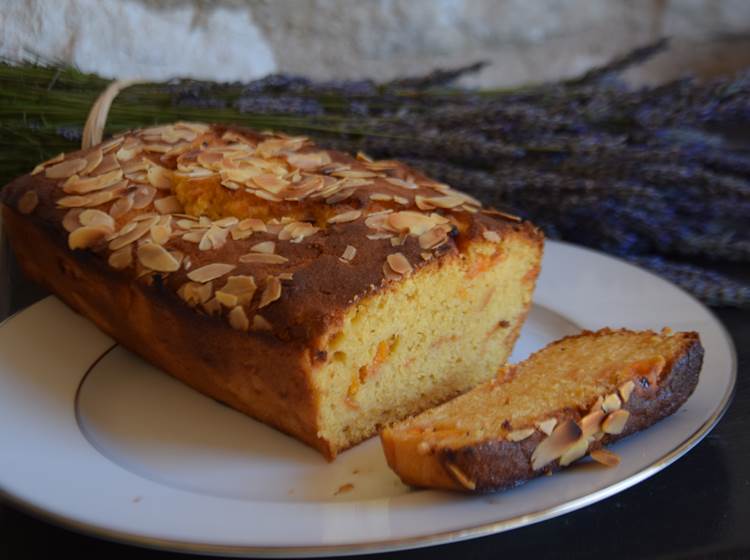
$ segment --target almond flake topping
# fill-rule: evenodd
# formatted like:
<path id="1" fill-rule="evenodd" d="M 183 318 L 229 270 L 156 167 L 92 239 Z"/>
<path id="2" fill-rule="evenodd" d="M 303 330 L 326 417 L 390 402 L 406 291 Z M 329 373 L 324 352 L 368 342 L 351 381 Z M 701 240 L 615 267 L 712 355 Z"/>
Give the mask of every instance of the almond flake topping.
<path id="1" fill-rule="evenodd" d="M 282 287 L 279 279 L 273 276 L 267 277 L 266 283 L 258 308 L 262 308 L 279 299 L 281 295 Z"/>
<path id="2" fill-rule="evenodd" d="M 172 182 L 171 177 L 171 171 L 160 166 L 153 165 L 148 168 L 147 173 L 148 182 L 155 188 L 165 190 L 170 190 Z"/>
<path id="3" fill-rule="evenodd" d="M 620 457 L 615 453 L 609 450 L 603 448 L 595 450 L 590 453 L 591 458 L 598 463 L 599 463 L 608 467 L 614 467 L 620 464 Z"/>
<path id="4" fill-rule="evenodd" d="M 187 275 L 190 280 L 201 283 L 205 283 L 216 279 L 227 274 L 236 268 L 236 265 L 220 263 L 212 263 L 191 271 Z"/>
<path id="5" fill-rule="evenodd" d="M 68 244 L 70 249 L 85 249 L 96 245 L 104 241 L 111 232 L 111 229 L 98 226 L 83 226 L 70 233 L 68 237 Z"/>
<path id="6" fill-rule="evenodd" d="M 227 307 L 233 307 L 250 303 L 257 287 L 253 277 L 245 275 L 240 275 L 236 276 L 230 276 L 224 286 L 217 290 L 215 294 L 218 301 Z"/>
<path id="7" fill-rule="evenodd" d="M 86 209 L 79 214 L 79 223 L 84 226 L 99 226 L 104 227 L 110 230 L 111 233 L 115 228 L 115 220 L 108 214 L 99 210 L 93 209 Z"/>
<path id="8" fill-rule="evenodd" d="M 185 282 L 178 290 L 178 295 L 189 305 L 193 307 L 208 302 L 211 298 L 213 294 L 213 285 L 210 281 L 205 283 L 191 282 Z"/>
<path id="9" fill-rule="evenodd" d="M 86 175 L 90 173 L 98 167 L 102 162 L 104 156 L 101 148 L 96 148 L 90 152 L 85 156 L 86 164 L 84 168 L 80 170 L 80 175 Z"/>
<path id="10" fill-rule="evenodd" d="M 175 195 L 171 195 L 164 197 L 160 198 L 154 201 L 154 206 L 159 213 L 164 214 L 170 214 L 179 213 L 183 211 L 182 205 L 179 201 Z"/>
<path id="11" fill-rule="evenodd" d="M 62 152 L 50 159 L 37 165 L 31 173 L 31 175 L 35 175 L 46 169 L 48 167 L 56 163 L 58 163 L 64 160 L 65 154 Z"/>
<path id="12" fill-rule="evenodd" d="M 129 267 L 133 263 L 132 246 L 126 246 L 111 253 L 108 259 L 108 264 L 113 268 L 119 270 Z"/>
<path id="13" fill-rule="evenodd" d="M 409 274 L 413 272 L 413 268 L 406 257 L 402 253 L 398 252 L 387 256 L 387 261 L 392 270 L 397 273 L 403 275 Z"/>
<path id="14" fill-rule="evenodd" d="M 180 262 L 162 246 L 154 243 L 146 243 L 138 247 L 137 254 L 139 260 L 143 266 L 152 270 L 159 272 L 173 272 L 179 269 Z"/>
<path id="15" fill-rule="evenodd" d="M 340 258 L 343 262 L 347 262 L 347 263 L 352 261 L 356 255 L 357 249 L 351 245 L 347 245 L 343 253 Z"/>
<path id="16" fill-rule="evenodd" d="M 66 193 L 75 194 L 84 194 L 101 190 L 113 185 L 122 179 L 123 173 L 121 169 L 116 169 L 107 173 L 88 178 L 79 178 L 78 175 L 73 175 L 68 178 L 63 185 L 63 189 Z"/>
<path id="17" fill-rule="evenodd" d="M 265 318 L 260 315 L 256 314 L 253 318 L 251 329 L 254 331 L 272 331 L 272 325 Z"/>
<path id="18" fill-rule="evenodd" d="M 249 249 L 254 252 L 259 253 L 273 254 L 275 251 L 275 242 L 271 241 L 264 241 L 266 242 L 261 242 L 254 245 Z"/>
<path id="19" fill-rule="evenodd" d="M 512 431 L 507 434 L 507 439 L 512 442 L 518 442 L 526 439 L 535 433 L 536 430 L 533 428 L 526 428 Z"/>
<path id="20" fill-rule="evenodd" d="M 66 179 L 78 173 L 87 166 L 87 161 L 83 158 L 74 158 L 76 159 L 65 160 L 55 165 L 45 168 L 45 177 L 52 179 Z"/>
<path id="21" fill-rule="evenodd" d="M 246 314 L 244 310 L 241 306 L 236 306 L 229 312 L 228 316 L 229 322 L 231 327 L 237 330 L 243 331 L 247 331 L 249 327 L 249 321 Z"/>
<path id="22" fill-rule="evenodd" d="M 331 217 L 326 221 L 330 224 L 345 223 L 357 220 L 362 214 L 361 210 L 351 210 L 336 215 Z"/>
<path id="23" fill-rule="evenodd" d="M 20 197 L 17 204 L 17 208 L 20 213 L 26 215 L 32 213 L 37 206 L 39 202 L 38 195 L 36 191 L 27 191 Z"/>

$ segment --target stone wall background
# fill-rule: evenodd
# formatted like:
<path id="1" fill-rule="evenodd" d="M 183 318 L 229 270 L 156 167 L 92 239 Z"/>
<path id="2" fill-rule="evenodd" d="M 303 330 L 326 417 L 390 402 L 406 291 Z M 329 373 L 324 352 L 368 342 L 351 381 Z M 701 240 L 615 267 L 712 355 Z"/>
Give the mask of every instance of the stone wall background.
<path id="1" fill-rule="evenodd" d="M 659 82 L 689 73 L 705 77 L 750 66 L 750 0 L 214 0 L 0 0 L 0 56 L 14 60 L 37 58 L 60 60 L 109 77 L 142 77 L 156 79 L 184 76 L 221 80 L 249 80 L 275 71 L 298 73 L 321 79 L 373 77 L 379 80 L 482 60 L 491 61 L 491 66 L 464 81 L 470 86 L 500 87 L 572 76 L 619 53 L 666 35 L 674 38 L 671 50 L 628 74 L 635 82 Z"/>

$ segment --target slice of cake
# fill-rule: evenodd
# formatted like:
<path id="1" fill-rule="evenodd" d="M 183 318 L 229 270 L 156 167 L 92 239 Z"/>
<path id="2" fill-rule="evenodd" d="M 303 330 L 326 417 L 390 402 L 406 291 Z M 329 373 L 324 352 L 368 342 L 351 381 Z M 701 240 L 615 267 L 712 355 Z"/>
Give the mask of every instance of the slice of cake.
<path id="1" fill-rule="evenodd" d="M 605 463 L 613 459 L 601 446 L 640 430 L 675 412 L 690 396 L 697 384 L 704 352 L 696 332 L 674 334 L 605 329 L 562 339 L 537 352 L 523 362 L 501 368 L 496 378 L 449 402 L 383 430 L 381 437 L 388 463 L 405 483 L 416 486 L 480 492 L 508 488 L 541 474 L 567 466 L 589 453 Z"/>
<path id="2" fill-rule="evenodd" d="M 490 378 L 509 355 L 529 307 L 540 265 L 543 237 L 535 227 L 512 216 L 484 208 L 476 200 L 395 161 L 378 161 L 320 149 L 306 138 L 194 123 L 179 123 L 130 132 L 86 150 L 56 156 L 2 190 L 4 228 L 23 270 L 128 348 L 198 390 L 306 442 L 329 457 L 377 433 L 379 427 L 434 406 Z"/>

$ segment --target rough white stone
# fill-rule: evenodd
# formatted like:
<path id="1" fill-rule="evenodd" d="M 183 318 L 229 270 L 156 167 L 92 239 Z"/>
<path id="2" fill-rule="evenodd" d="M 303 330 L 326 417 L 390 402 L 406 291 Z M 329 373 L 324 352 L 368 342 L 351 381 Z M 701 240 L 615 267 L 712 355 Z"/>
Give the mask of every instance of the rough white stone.
<path id="1" fill-rule="evenodd" d="M 252 14 L 246 7 L 228 4 L 218 4 L 206 10 L 200 2 L 158 2 L 111 0 L 4 0 L 0 15 L 0 56 L 16 59 L 40 58 L 73 63 L 83 70 L 95 72 L 107 77 L 164 79 L 179 76 L 190 76 L 220 80 L 252 79 L 273 71 L 276 67 L 273 54 L 252 19 Z"/>

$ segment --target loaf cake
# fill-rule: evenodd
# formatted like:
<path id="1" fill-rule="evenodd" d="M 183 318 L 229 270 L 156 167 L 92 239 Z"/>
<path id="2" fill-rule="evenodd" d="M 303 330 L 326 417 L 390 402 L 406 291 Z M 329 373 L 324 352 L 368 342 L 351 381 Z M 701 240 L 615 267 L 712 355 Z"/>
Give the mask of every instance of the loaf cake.
<path id="1" fill-rule="evenodd" d="M 704 352 L 697 333 L 641 332 L 606 329 L 565 338 L 546 347 L 519 364 L 501 367 L 495 378 L 448 402 L 383 430 L 381 438 L 388 464 L 405 483 L 416 486 L 473 492 L 489 492 L 511 487 L 537 476 L 565 467 L 588 454 L 606 464 L 618 461 L 616 457 L 602 448 L 609 443 L 645 428 L 676 411 L 690 396 L 697 384 Z"/>
<path id="2" fill-rule="evenodd" d="M 178 123 L 125 133 L 86 150 L 57 156 L 6 186 L 2 192 L 4 227 L 22 269 L 126 347 L 201 392 L 296 437 L 332 459 L 339 452 L 377 433 L 379 427 L 437 405 L 492 377 L 510 353 L 528 309 L 540 265 L 544 238 L 534 226 L 508 214 L 483 208 L 478 201 L 403 164 L 320 149 L 304 137 L 197 123 Z"/>

